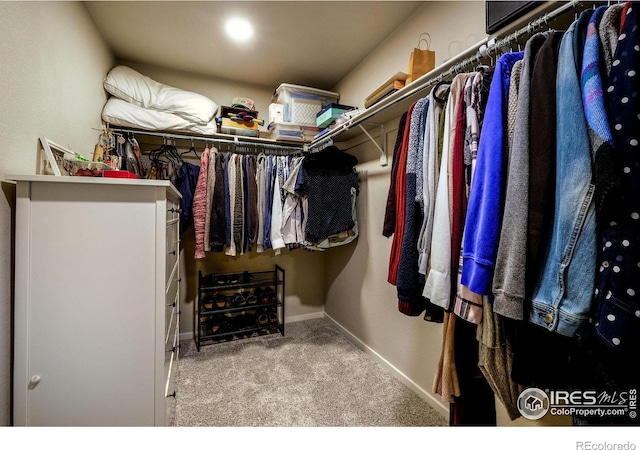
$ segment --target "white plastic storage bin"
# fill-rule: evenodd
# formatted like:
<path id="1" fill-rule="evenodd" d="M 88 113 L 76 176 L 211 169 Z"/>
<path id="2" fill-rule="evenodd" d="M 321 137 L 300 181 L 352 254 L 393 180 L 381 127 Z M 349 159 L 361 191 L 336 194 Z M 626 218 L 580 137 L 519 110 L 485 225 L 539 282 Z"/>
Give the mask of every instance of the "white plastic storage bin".
<path id="1" fill-rule="evenodd" d="M 284 122 L 306 125 L 316 127 L 316 116 L 323 108 L 331 103 L 337 103 L 339 99 L 339 94 L 334 92 L 303 86 L 288 84 L 281 84 L 275 91 L 272 101 L 283 105 L 284 109 Z"/>
<path id="2" fill-rule="evenodd" d="M 311 142 L 315 136 L 319 131 L 318 127 L 313 127 L 301 124 L 283 123 L 274 123 L 269 125 L 270 133 L 270 138 L 280 141 Z"/>

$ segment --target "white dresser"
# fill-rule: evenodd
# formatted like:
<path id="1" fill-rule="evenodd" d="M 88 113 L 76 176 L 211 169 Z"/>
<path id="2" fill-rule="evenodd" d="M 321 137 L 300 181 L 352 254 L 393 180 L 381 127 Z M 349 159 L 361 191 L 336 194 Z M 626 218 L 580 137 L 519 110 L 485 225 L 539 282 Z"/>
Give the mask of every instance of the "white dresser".
<path id="1" fill-rule="evenodd" d="M 9 175 L 5 178 L 17 181 L 16 196 L 14 371 L 14 391 L 13 408 L 15 425 L 48 426 L 166 426 L 175 401 L 174 380 L 179 351 L 178 347 L 180 291 L 179 239 L 179 192 L 167 181 L 72 177 Z"/>

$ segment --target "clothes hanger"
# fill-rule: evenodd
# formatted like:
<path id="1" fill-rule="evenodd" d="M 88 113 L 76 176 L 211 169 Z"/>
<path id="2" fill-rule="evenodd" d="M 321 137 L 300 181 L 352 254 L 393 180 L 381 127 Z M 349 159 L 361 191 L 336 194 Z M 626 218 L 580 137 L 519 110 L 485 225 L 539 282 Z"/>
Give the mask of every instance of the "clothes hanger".
<path id="1" fill-rule="evenodd" d="M 450 86 L 450 82 L 444 79 L 441 79 L 441 80 L 437 82 L 434 88 L 434 94 L 433 96 L 436 101 L 440 103 L 445 103 L 448 95 L 448 87 L 447 89 L 444 93 L 444 98 L 437 97 L 437 93 L 440 87 L 446 84 Z"/>
<path id="2" fill-rule="evenodd" d="M 186 155 L 193 152 L 195 155 L 195 157 L 199 159 L 200 157 L 200 155 L 198 154 L 193 142 L 192 140 L 191 146 L 188 150 L 180 153 L 179 154 L 180 159 L 182 160 L 182 156 Z"/>

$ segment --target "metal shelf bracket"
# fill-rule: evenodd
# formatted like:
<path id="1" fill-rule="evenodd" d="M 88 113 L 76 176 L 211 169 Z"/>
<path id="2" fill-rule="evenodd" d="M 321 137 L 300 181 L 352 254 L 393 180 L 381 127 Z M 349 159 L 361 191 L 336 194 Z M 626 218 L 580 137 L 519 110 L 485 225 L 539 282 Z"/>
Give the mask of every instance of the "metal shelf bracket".
<path id="1" fill-rule="evenodd" d="M 363 124 L 358 124 L 359 127 L 364 134 L 370 139 L 373 144 L 377 147 L 381 154 L 380 158 L 380 162 L 381 166 L 387 166 L 388 164 L 387 150 L 386 141 L 384 133 L 384 125 L 380 123 L 380 135 L 382 138 L 383 146 L 381 147 L 366 129 L 361 125 Z"/>

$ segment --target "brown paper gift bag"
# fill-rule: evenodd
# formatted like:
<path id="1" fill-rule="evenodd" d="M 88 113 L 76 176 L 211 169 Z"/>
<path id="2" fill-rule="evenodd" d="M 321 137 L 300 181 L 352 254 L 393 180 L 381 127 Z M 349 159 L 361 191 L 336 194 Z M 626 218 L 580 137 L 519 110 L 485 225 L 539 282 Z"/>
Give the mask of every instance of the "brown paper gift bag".
<path id="1" fill-rule="evenodd" d="M 409 63 L 406 85 L 435 68 L 435 52 L 430 50 L 430 45 L 431 39 L 429 33 L 422 33 L 419 38 L 418 45 L 411 53 Z M 421 48 L 423 41 L 426 45 L 426 49 Z"/>

